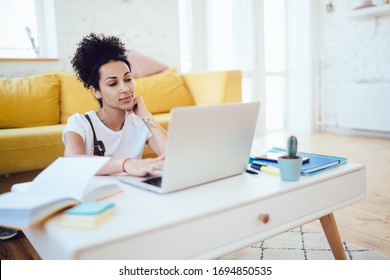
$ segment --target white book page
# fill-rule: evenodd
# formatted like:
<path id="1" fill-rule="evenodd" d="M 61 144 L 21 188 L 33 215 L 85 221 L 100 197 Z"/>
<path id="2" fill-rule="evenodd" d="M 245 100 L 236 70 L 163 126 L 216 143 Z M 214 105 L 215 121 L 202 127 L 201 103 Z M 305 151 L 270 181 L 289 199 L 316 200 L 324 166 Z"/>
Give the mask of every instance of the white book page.
<path id="1" fill-rule="evenodd" d="M 109 157 L 86 157 L 60 157 L 38 175 L 32 182 L 27 191 L 28 192 L 40 193 L 45 196 L 64 197 L 74 198 L 81 201 L 83 196 L 84 191 L 88 183 L 91 179 L 110 159 Z"/>
<path id="2" fill-rule="evenodd" d="M 82 201 L 88 201 L 99 200 L 115 194 L 124 190 L 119 186 L 117 177 L 111 176 L 94 176 L 89 182 L 86 188 L 85 188 Z"/>

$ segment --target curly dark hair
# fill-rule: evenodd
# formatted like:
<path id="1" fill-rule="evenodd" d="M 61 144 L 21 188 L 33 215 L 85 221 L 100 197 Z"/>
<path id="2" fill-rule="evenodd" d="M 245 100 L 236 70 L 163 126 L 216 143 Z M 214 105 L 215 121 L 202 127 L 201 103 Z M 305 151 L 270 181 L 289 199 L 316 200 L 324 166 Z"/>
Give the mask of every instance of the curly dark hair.
<path id="1" fill-rule="evenodd" d="M 77 78 L 82 82 L 84 86 L 88 89 L 92 86 L 98 90 L 99 90 L 99 83 L 100 75 L 99 70 L 101 66 L 111 61 L 122 61 L 127 64 L 131 72 L 131 67 L 129 62 L 126 57 L 126 49 L 123 42 L 118 37 L 112 36 L 106 36 L 102 34 L 96 35 L 94 32 L 82 38 L 82 39 L 79 43 L 71 63 L 76 73 Z"/>

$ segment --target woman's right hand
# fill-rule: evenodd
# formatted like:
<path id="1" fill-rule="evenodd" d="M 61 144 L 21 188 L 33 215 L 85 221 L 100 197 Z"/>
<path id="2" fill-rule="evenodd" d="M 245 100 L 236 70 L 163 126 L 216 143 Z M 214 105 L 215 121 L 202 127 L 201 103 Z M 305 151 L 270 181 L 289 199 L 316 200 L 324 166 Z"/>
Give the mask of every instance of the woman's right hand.
<path id="1" fill-rule="evenodd" d="M 156 158 L 140 159 L 134 159 L 126 160 L 126 161 L 123 167 L 124 171 L 128 174 L 134 176 L 145 176 L 151 174 L 155 174 L 157 170 L 163 170 L 165 155 L 163 155 Z"/>

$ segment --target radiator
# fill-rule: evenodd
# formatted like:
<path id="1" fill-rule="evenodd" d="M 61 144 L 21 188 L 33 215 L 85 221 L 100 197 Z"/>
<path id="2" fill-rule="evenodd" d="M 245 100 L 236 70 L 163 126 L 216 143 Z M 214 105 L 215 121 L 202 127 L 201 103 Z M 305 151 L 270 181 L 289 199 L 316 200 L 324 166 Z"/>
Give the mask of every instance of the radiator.
<path id="1" fill-rule="evenodd" d="M 355 83 L 353 84 L 347 84 L 342 86 L 338 99 L 337 119 L 339 127 L 350 129 L 356 129 L 385 132 L 390 132 L 390 83 Z"/>

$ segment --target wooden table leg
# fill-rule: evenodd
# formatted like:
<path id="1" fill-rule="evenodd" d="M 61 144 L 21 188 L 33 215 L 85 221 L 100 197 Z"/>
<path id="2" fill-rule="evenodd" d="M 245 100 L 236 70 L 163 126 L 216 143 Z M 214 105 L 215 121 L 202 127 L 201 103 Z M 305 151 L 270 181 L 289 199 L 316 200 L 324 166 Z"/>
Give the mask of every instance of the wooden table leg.
<path id="1" fill-rule="evenodd" d="M 340 237 L 336 223 L 333 213 L 331 213 L 327 215 L 320 218 L 321 225 L 324 231 L 329 244 L 333 254 L 336 260 L 346 260 L 346 256 L 343 245 L 341 241 Z"/>

